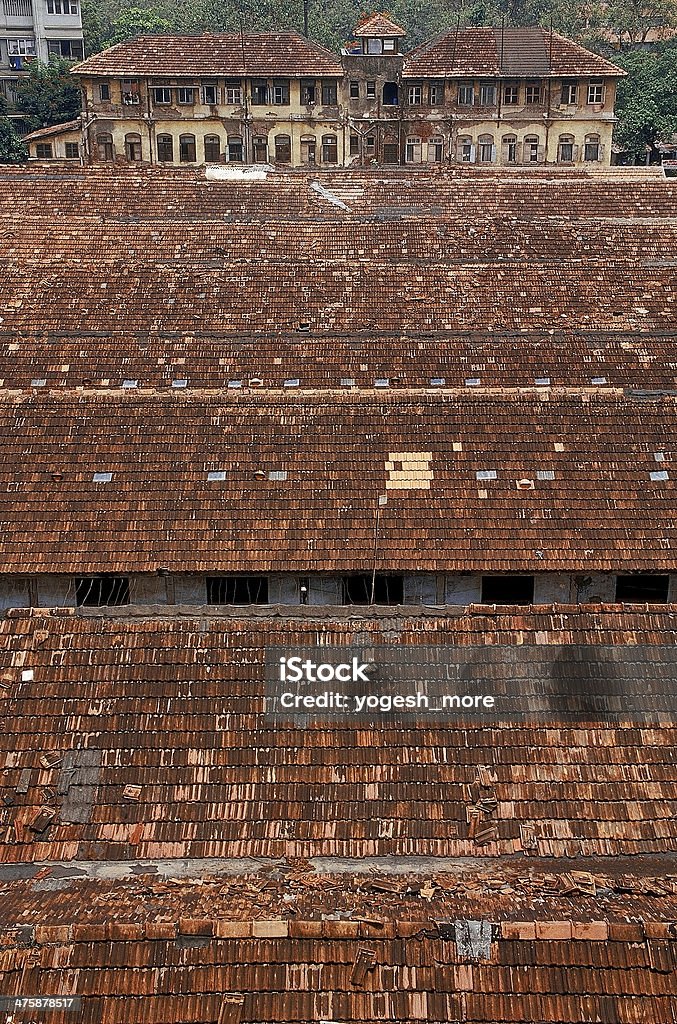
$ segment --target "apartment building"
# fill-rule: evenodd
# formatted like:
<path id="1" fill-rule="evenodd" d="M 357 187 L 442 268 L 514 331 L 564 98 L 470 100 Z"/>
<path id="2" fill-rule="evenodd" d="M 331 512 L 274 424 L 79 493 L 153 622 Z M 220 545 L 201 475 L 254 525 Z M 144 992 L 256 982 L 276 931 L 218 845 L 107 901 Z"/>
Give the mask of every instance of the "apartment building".
<path id="1" fill-rule="evenodd" d="M 26 74 L 28 64 L 33 60 L 38 59 L 46 63 L 53 54 L 72 60 L 81 60 L 84 56 L 80 0 L 0 0 L 0 96 L 4 97 L 10 105 L 10 117 L 21 118 L 11 110 L 15 101 L 17 81 Z"/>
<path id="2" fill-rule="evenodd" d="M 209 163 L 266 164 L 288 167 L 387 164 L 573 165 L 610 163 L 616 81 L 624 72 L 569 40 L 539 28 L 514 30 L 486 28 L 458 30 L 404 54 L 404 30 L 384 15 L 374 15 L 360 24 L 340 57 L 294 32 L 184 37 L 141 37 L 97 54 L 73 69 L 83 84 L 84 157 L 90 162 L 190 165 Z M 29 142 L 33 158 L 49 158 L 49 146 L 37 139 Z"/>

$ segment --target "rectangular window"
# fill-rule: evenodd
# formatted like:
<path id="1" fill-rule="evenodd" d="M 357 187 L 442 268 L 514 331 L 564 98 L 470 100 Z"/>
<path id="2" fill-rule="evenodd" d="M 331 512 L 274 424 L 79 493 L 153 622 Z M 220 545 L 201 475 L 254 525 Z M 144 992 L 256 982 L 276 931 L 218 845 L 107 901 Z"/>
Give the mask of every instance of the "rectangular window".
<path id="1" fill-rule="evenodd" d="M 155 104 L 171 104 L 172 99 L 171 88 L 165 87 L 153 88 L 153 100 Z"/>
<path id="2" fill-rule="evenodd" d="M 375 154 L 376 142 L 375 136 L 371 135 L 366 137 L 365 142 L 365 148 L 368 156 L 372 156 Z"/>
<path id="3" fill-rule="evenodd" d="M 512 604 L 517 605 L 526 605 L 533 604 L 534 594 L 534 576 L 482 576 L 481 603 L 504 605 Z"/>
<path id="4" fill-rule="evenodd" d="M 53 15 L 69 15 L 76 16 L 79 10 L 77 0 L 47 0 L 47 13 Z"/>
<path id="5" fill-rule="evenodd" d="M 333 135 L 326 135 L 322 137 L 322 159 L 323 163 L 328 163 L 335 164 L 338 160 L 337 137 Z"/>
<path id="6" fill-rule="evenodd" d="M 333 106 L 337 104 L 337 85 L 336 81 L 324 80 L 322 82 L 322 105 L 327 106 Z"/>
<path id="7" fill-rule="evenodd" d="M 180 136 L 179 158 L 181 163 L 192 163 L 196 162 L 196 148 L 195 137 L 191 135 Z"/>
<path id="8" fill-rule="evenodd" d="M 561 105 L 572 105 L 577 103 L 577 82 L 562 82 L 561 101 Z"/>
<path id="9" fill-rule="evenodd" d="M 80 153 L 79 148 L 79 144 L 72 142 L 65 142 L 65 153 L 66 159 L 79 159 Z"/>
<path id="10" fill-rule="evenodd" d="M 366 81 L 366 98 L 375 98 L 376 94 L 376 81 Z"/>
<path id="11" fill-rule="evenodd" d="M 138 80 L 123 80 L 121 84 L 121 93 L 122 103 L 126 105 L 138 105 L 140 102 L 140 96 Z"/>
<path id="12" fill-rule="evenodd" d="M 218 90 L 216 84 L 205 84 L 202 88 L 202 102 L 206 105 L 216 105 L 218 102 Z"/>
<path id="13" fill-rule="evenodd" d="M 462 162 L 472 162 L 473 152 L 472 142 L 470 138 L 465 138 L 461 140 L 461 158 Z"/>
<path id="14" fill-rule="evenodd" d="M 207 597 L 207 603 L 214 605 L 235 605 L 268 604 L 268 581 L 267 577 L 245 576 L 239 577 L 208 577 L 206 581 Z"/>
<path id="15" fill-rule="evenodd" d="M 474 88 L 472 84 L 467 83 L 458 85 L 458 104 L 462 106 L 469 106 L 473 104 L 474 100 Z"/>
<path id="16" fill-rule="evenodd" d="M 242 101 L 242 94 L 241 83 L 238 81 L 226 81 L 226 103 L 230 105 L 240 105 Z"/>
<path id="17" fill-rule="evenodd" d="M 444 87 L 442 83 L 436 84 L 438 83 L 429 85 L 429 105 L 434 106 L 440 105 L 443 103 Z"/>
<path id="18" fill-rule="evenodd" d="M 313 105 L 316 101 L 316 83 L 312 80 L 302 80 L 300 89 L 301 103 L 304 105 Z"/>
<path id="19" fill-rule="evenodd" d="M 157 139 L 157 154 L 159 162 L 173 162 L 173 139 L 171 135 L 159 135 Z"/>
<path id="20" fill-rule="evenodd" d="M 559 143 L 559 161 L 565 163 L 573 162 L 573 142 L 567 141 Z"/>
<path id="21" fill-rule="evenodd" d="M 599 160 L 600 146 L 599 142 L 595 141 L 586 141 L 584 148 L 584 160 L 587 162 L 595 162 Z"/>
<path id="22" fill-rule="evenodd" d="M 268 101 L 268 88 L 266 80 L 252 80 L 252 104 L 257 105 L 265 105 Z"/>
<path id="23" fill-rule="evenodd" d="M 618 576 L 616 582 L 616 602 L 655 603 L 668 603 L 669 575 L 635 574 L 637 575 Z"/>
<path id="24" fill-rule="evenodd" d="M 82 60 L 83 56 L 83 42 L 80 40 L 48 40 L 48 53 L 63 57 L 64 59 L 73 60 Z"/>
<path id="25" fill-rule="evenodd" d="M 503 91 L 503 101 L 504 105 L 517 105 L 519 100 L 519 89 L 518 85 L 505 85 Z"/>
<path id="26" fill-rule="evenodd" d="M 599 104 L 603 103 L 603 97 L 604 89 L 603 82 L 590 82 L 588 88 L 588 95 L 587 100 L 588 104 Z"/>
<path id="27" fill-rule="evenodd" d="M 383 146 L 383 162 L 389 164 L 399 164 L 399 148 L 397 143 L 385 142 Z"/>
<path id="28" fill-rule="evenodd" d="M 274 105 L 289 105 L 290 91 L 290 85 L 289 80 L 284 80 L 274 80 L 272 90 L 272 101 Z"/>
<path id="29" fill-rule="evenodd" d="M 541 102 L 541 88 L 540 83 L 528 83 L 526 86 L 526 104 L 537 104 Z"/>
<path id="30" fill-rule="evenodd" d="M 110 576 L 76 578 L 76 603 L 78 607 L 120 606 L 129 604 L 130 581 L 128 577 Z"/>
<path id="31" fill-rule="evenodd" d="M 409 86 L 408 91 L 408 103 L 412 105 L 420 105 L 422 101 L 422 86 Z"/>
<path id="32" fill-rule="evenodd" d="M 35 39 L 8 39 L 7 42 L 8 55 L 31 56 L 35 55 Z"/>
<path id="33" fill-rule="evenodd" d="M 48 159 L 52 159 L 53 156 L 52 145 L 48 143 L 38 143 L 36 146 L 36 155 L 38 159 L 44 160 Z"/>
<path id="34" fill-rule="evenodd" d="M 220 161 L 221 157 L 221 144 L 219 136 L 205 136 L 204 141 L 205 160 L 208 162 L 215 163 Z"/>
<path id="35" fill-rule="evenodd" d="M 494 83 L 486 82 L 482 82 L 480 89 L 480 105 L 491 107 L 496 105 L 496 87 Z"/>
<path id="36" fill-rule="evenodd" d="M 384 53 L 392 53 L 396 52 L 396 39 L 392 38 L 384 38 L 382 41 L 382 48 Z"/>
<path id="37" fill-rule="evenodd" d="M 110 101 L 110 86 L 108 82 L 104 82 L 99 84 L 99 98 L 100 102 L 106 102 Z"/>
<path id="38" fill-rule="evenodd" d="M 342 581 L 342 604 L 347 605 L 366 605 L 370 604 L 389 605 L 403 604 L 403 577 L 396 575 L 388 575 L 376 573 L 374 577 L 370 574 L 353 575 L 344 577 Z"/>
<path id="39" fill-rule="evenodd" d="M 195 91 L 193 87 L 182 87 L 177 90 L 177 99 L 179 104 L 184 105 L 194 105 Z"/>
<path id="40" fill-rule="evenodd" d="M 382 53 L 383 48 L 381 39 L 370 38 L 365 41 L 367 45 L 367 53 L 371 55 L 378 55 Z"/>
<path id="41" fill-rule="evenodd" d="M 349 155 L 353 156 L 359 154 L 359 137 L 356 135 L 349 135 Z"/>
<path id="42" fill-rule="evenodd" d="M 359 81 L 350 81 L 349 92 L 350 98 L 355 99 L 359 98 L 360 93 L 359 90 Z"/>

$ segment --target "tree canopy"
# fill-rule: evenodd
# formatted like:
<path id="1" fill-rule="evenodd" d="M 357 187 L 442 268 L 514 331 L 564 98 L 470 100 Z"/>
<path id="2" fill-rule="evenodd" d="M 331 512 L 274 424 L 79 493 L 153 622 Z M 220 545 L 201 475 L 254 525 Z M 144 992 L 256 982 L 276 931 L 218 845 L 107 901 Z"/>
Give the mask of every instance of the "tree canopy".
<path id="1" fill-rule="evenodd" d="M 16 84 L 17 102 L 17 109 L 26 116 L 28 123 L 35 129 L 70 121 L 78 117 L 81 109 L 81 97 L 79 83 L 70 73 L 72 62 L 52 55 L 48 65 L 37 61 L 30 62 L 28 75 Z"/>
<path id="2" fill-rule="evenodd" d="M 648 49 L 640 49 L 621 55 L 616 62 L 628 72 L 628 77 L 620 81 L 616 110 L 618 121 L 615 131 L 615 141 L 637 160 L 643 161 L 648 147 L 652 150 L 657 142 L 669 139 L 677 130 L 677 41 Z"/>
<path id="3" fill-rule="evenodd" d="M 27 150 L 16 132 L 10 120 L 5 117 L 0 117 L 0 164 L 17 164 L 25 162 L 28 158 Z"/>

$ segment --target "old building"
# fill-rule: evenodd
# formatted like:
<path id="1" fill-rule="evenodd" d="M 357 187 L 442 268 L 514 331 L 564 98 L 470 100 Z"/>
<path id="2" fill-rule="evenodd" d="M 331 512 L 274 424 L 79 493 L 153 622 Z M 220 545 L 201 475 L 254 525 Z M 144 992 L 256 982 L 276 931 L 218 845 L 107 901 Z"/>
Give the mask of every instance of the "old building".
<path id="1" fill-rule="evenodd" d="M 82 125 L 80 119 L 74 121 L 34 131 L 23 137 L 23 141 L 28 150 L 30 159 L 41 160 L 75 160 L 80 161 L 82 156 Z"/>
<path id="2" fill-rule="evenodd" d="M 0 95 L 8 101 L 10 106 L 9 116 L 20 122 L 20 116 L 11 111 L 15 101 L 15 87 L 18 80 L 24 76 L 29 62 L 38 59 L 47 64 L 51 54 L 80 61 L 83 57 L 83 38 L 80 5 L 80 0 L 3 0 L 0 4 Z"/>
<path id="3" fill-rule="evenodd" d="M 294 33 L 218 36 L 138 38 L 91 57 L 74 70 L 83 83 L 85 143 L 88 162 L 137 162 L 188 165 L 217 162 L 272 163 L 278 166 L 471 163 L 533 166 L 544 164 L 609 164 L 616 80 L 625 73 L 607 61 L 556 34 L 539 29 L 465 29 L 452 32 L 409 53 L 402 53 L 404 31 L 384 15 L 373 15 L 355 29 L 355 42 L 344 49 L 340 60 L 325 49 Z"/>
<path id="4" fill-rule="evenodd" d="M 675 539 L 675 280 L 669 254 L 677 242 L 677 184 L 657 169 L 421 169 L 416 173 L 368 169 L 236 175 L 226 169 L 62 165 L 0 168 L 0 981 L 1 1009 L 20 1021 L 37 996 L 58 1024 L 292 1024 L 387 1021 L 426 1024 L 668 1024 L 675 1019 L 677 960 L 677 624 Z M 379 707 L 356 716 L 274 715 L 279 649 L 357 655 L 373 673 L 364 691 Z M 481 683 L 502 701 L 500 712 L 400 715 L 380 707 L 394 685 L 440 680 L 473 700 Z"/>

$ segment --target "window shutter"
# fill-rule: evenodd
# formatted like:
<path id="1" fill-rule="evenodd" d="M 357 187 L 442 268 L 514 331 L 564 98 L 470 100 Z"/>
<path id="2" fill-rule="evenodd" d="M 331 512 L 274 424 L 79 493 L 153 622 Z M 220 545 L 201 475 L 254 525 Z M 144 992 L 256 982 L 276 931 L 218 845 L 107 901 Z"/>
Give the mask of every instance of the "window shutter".
<path id="1" fill-rule="evenodd" d="M 539 144 L 537 148 L 537 154 L 538 162 L 541 163 L 545 161 L 545 147 Z"/>
<path id="2" fill-rule="evenodd" d="M 600 143 L 599 145 L 598 156 L 599 162 L 604 162 L 605 156 L 605 148 L 604 144 Z"/>
<path id="3" fill-rule="evenodd" d="M 491 150 L 491 162 L 494 163 L 496 162 L 496 145 L 492 143 Z"/>
<path id="4" fill-rule="evenodd" d="M 523 143 L 519 141 L 516 145 L 515 163 L 522 163 L 523 159 Z"/>
<path id="5" fill-rule="evenodd" d="M 574 144 L 572 148 L 572 158 L 574 163 L 578 162 L 579 158 L 580 151 L 580 147 L 578 144 Z"/>
<path id="6" fill-rule="evenodd" d="M 472 163 L 476 162 L 476 148 L 475 143 L 471 144 L 471 155 L 470 162 Z"/>

